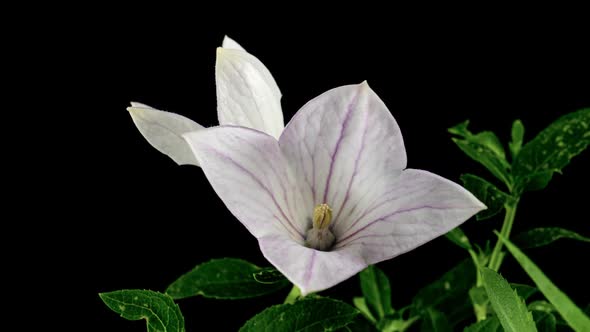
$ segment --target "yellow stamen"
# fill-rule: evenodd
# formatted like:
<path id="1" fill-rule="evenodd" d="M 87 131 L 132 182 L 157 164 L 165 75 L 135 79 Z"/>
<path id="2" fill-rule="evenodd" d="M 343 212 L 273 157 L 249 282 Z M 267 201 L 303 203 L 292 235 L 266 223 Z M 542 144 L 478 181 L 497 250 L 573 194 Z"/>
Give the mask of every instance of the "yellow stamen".
<path id="1" fill-rule="evenodd" d="M 315 207 L 313 213 L 313 228 L 321 230 L 326 228 L 330 225 L 332 218 L 332 210 L 328 205 L 324 203 L 325 204 L 320 204 Z"/>

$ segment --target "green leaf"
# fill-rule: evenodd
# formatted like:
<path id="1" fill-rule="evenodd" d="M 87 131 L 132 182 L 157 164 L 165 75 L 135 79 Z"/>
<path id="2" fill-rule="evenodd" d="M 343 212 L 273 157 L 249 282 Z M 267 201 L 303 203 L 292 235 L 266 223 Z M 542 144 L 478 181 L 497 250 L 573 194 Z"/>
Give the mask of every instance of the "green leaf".
<path id="1" fill-rule="evenodd" d="M 453 326 L 467 318 L 473 316 L 473 310 L 468 295 L 469 290 L 476 280 L 475 267 L 471 259 L 466 259 L 447 272 L 437 280 L 418 291 L 412 301 L 412 307 L 411 316 L 415 316 L 423 314 L 429 308 L 433 308 L 447 315 L 448 322 Z"/>
<path id="2" fill-rule="evenodd" d="M 447 238 L 458 246 L 464 249 L 468 250 L 472 249 L 471 243 L 467 237 L 464 233 L 460 228 L 461 227 L 456 227 L 456 228 L 452 230 L 445 234 Z"/>
<path id="3" fill-rule="evenodd" d="M 540 300 L 529 303 L 527 307 L 532 312 L 535 323 L 539 331 L 543 332 L 545 331 L 552 332 L 556 330 L 556 326 L 558 323 L 558 317 L 556 317 L 557 312 L 554 306 L 546 301 Z M 561 319 L 560 315 L 559 317 L 562 325 L 567 325 L 567 323 Z"/>
<path id="4" fill-rule="evenodd" d="M 534 287 L 528 285 L 513 283 L 509 285 L 514 289 L 516 290 L 517 294 L 521 297 L 526 301 L 529 297 L 538 292 L 538 289 Z"/>
<path id="5" fill-rule="evenodd" d="M 261 271 L 253 273 L 252 275 L 257 282 L 265 284 L 272 284 L 281 283 L 285 282 L 286 278 L 277 270 L 274 268 L 263 268 Z"/>
<path id="6" fill-rule="evenodd" d="M 180 299 L 199 295 L 210 298 L 225 299 L 237 299 L 250 298 L 265 295 L 276 291 L 283 288 L 289 284 L 288 280 L 278 274 L 269 268 L 261 268 L 246 261 L 240 259 L 230 258 L 215 259 L 197 266 L 191 271 L 182 276 L 167 288 L 166 293 L 175 299 Z"/>
<path id="7" fill-rule="evenodd" d="M 477 220 L 483 220 L 492 217 L 502 211 L 506 203 L 515 200 L 512 196 L 508 195 L 486 180 L 477 176 L 470 174 L 464 174 L 460 177 L 465 187 L 468 190 L 487 206 L 487 209 L 480 212 L 476 215 Z"/>
<path id="8" fill-rule="evenodd" d="M 459 148 L 471 158 L 484 166 L 495 176 L 508 186 L 512 183 L 510 176 L 510 165 L 506 160 L 504 150 L 498 138 L 493 132 L 486 131 L 473 135 L 467 128 L 469 121 L 466 121 L 456 126 L 448 129 L 449 133 L 460 136 L 452 138 Z"/>
<path id="9" fill-rule="evenodd" d="M 540 300 L 539 301 L 535 301 L 528 304 L 528 309 L 532 311 L 540 311 L 547 312 L 551 313 L 556 311 L 554 306 L 546 301 Z"/>
<path id="10" fill-rule="evenodd" d="M 471 260 L 466 259 L 445 274 L 440 278 L 427 286 L 418 291 L 412 302 L 414 308 L 425 309 L 431 307 L 436 308 L 446 306 L 445 302 L 452 298 L 466 296 L 468 292 L 475 280 L 474 266 Z"/>
<path id="11" fill-rule="evenodd" d="M 363 316 L 359 315 L 349 324 L 345 326 L 342 328 L 336 330 L 336 331 L 341 332 L 378 332 L 374 325 L 367 320 Z"/>
<path id="12" fill-rule="evenodd" d="M 386 315 L 392 314 L 394 311 L 391 304 L 391 290 L 389 281 L 385 273 L 374 265 L 372 265 L 359 273 L 360 279 L 361 287 L 366 303 L 374 317 L 378 320 L 383 318 Z"/>
<path id="13" fill-rule="evenodd" d="M 532 311 L 533 318 L 536 326 L 539 332 L 555 332 L 556 330 L 557 319 L 552 313 L 540 311 Z"/>
<path id="14" fill-rule="evenodd" d="M 499 332 L 503 331 L 503 330 L 497 317 L 493 316 L 481 321 L 477 322 L 467 327 L 462 331 L 464 332 Z"/>
<path id="15" fill-rule="evenodd" d="M 119 314 L 124 318 L 130 320 L 136 320 L 145 319 L 147 322 L 147 328 L 148 332 L 185 332 L 184 319 L 178 306 L 169 295 L 147 290 L 120 290 L 111 292 L 99 294 L 100 298 L 110 309 Z"/>
<path id="16" fill-rule="evenodd" d="M 556 287 L 534 263 L 517 247 L 511 242 L 496 232 L 496 233 L 513 256 L 529 276 L 535 283 L 537 287 L 561 315 L 566 322 L 576 331 L 586 331 L 590 324 L 590 319 L 583 313 L 581 309 L 574 304 L 569 297 Z"/>
<path id="17" fill-rule="evenodd" d="M 521 193 L 524 191 L 532 191 L 541 190 L 545 188 L 551 180 L 553 176 L 554 171 L 542 171 L 528 176 L 526 184 L 518 187 L 517 189 L 517 193 Z M 523 189 L 519 189 L 521 186 Z"/>
<path id="18" fill-rule="evenodd" d="M 422 316 L 422 322 L 420 330 L 424 332 L 447 332 L 453 331 L 445 315 L 438 311 L 429 307 Z"/>
<path id="19" fill-rule="evenodd" d="M 420 316 L 411 317 L 410 319 L 406 320 L 398 316 L 394 318 L 388 317 L 380 321 L 376 326 L 379 331 L 384 332 L 396 332 L 405 331 L 412 326 L 415 322 L 419 320 Z"/>
<path id="20" fill-rule="evenodd" d="M 466 121 L 448 129 L 450 133 L 461 137 L 474 142 L 488 148 L 498 157 L 505 160 L 505 154 L 504 149 L 500 141 L 497 136 L 493 132 L 489 131 L 485 131 L 478 133 L 474 135 L 468 130 L 469 120 Z"/>
<path id="21" fill-rule="evenodd" d="M 304 332 L 322 331 L 330 331 L 345 327 L 353 321 L 359 313 L 355 308 L 343 302 L 327 298 L 316 298 L 314 299 L 306 299 L 298 301 L 293 304 L 282 304 L 269 307 L 246 322 L 246 323 L 239 331 L 246 332 L 273 331 L 299 331 Z"/>
<path id="22" fill-rule="evenodd" d="M 538 190 L 546 186 L 554 172 L 559 172 L 569 163 L 572 158 L 582 152 L 590 143 L 590 107 L 562 116 L 541 132 L 521 149 L 513 164 L 513 174 L 517 193 L 527 190 Z"/>
<path id="23" fill-rule="evenodd" d="M 488 268 L 481 268 L 482 280 L 492 306 L 499 320 L 505 331 L 510 332 L 518 332 L 537 331 L 531 314 L 527 309 L 524 302 L 510 286 L 507 281 L 494 271 Z"/>
<path id="24" fill-rule="evenodd" d="M 569 230 L 557 227 L 547 227 L 545 228 L 535 228 L 521 233 L 514 238 L 514 242 L 521 248 L 535 248 L 549 244 L 559 239 L 564 238 L 572 239 L 590 243 L 590 238 L 581 235 Z"/>
<path id="25" fill-rule="evenodd" d="M 518 119 L 513 122 L 511 133 L 511 141 L 509 144 L 509 149 L 511 153 L 512 160 L 514 160 L 520 151 L 523 143 L 524 136 L 525 130 L 521 120 Z"/>
<path id="26" fill-rule="evenodd" d="M 374 317 L 369 308 L 364 297 L 354 297 L 353 300 L 353 305 L 360 311 L 362 315 L 366 317 L 366 319 L 374 323 L 378 320 Z"/>

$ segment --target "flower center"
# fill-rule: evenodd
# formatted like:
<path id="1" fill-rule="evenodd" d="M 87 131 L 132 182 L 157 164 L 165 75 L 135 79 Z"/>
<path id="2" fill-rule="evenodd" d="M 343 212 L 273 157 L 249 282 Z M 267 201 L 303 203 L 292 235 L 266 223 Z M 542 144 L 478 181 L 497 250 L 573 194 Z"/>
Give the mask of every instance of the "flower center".
<path id="1" fill-rule="evenodd" d="M 313 219 L 312 228 L 307 231 L 306 244 L 308 247 L 323 251 L 326 251 L 330 249 L 334 242 L 335 238 L 329 228 L 332 218 L 332 211 L 329 205 L 325 204 L 320 204 L 315 207 L 313 213 Z"/>

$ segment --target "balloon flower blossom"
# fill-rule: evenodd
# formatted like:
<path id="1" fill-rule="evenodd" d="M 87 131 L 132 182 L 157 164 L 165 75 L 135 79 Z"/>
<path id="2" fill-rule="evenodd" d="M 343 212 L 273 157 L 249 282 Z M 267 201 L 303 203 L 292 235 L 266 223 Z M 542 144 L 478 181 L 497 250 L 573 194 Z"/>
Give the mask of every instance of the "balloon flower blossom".
<path id="1" fill-rule="evenodd" d="M 180 164 L 199 164 L 215 191 L 230 211 L 257 239 L 263 255 L 304 294 L 329 288 L 349 278 L 370 265 L 392 258 L 415 248 L 453 229 L 486 206 L 460 185 L 426 171 L 406 168 L 406 153 L 400 128 L 383 102 L 366 82 L 332 89 L 311 100 L 296 113 L 285 127 L 280 102 L 281 94 L 271 74 L 262 63 L 226 36 L 222 47 L 217 50 L 216 77 L 219 126 L 205 128 L 180 115 L 156 110 L 136 102 L 128 109 L 141 133 L 156 148 Z"/>

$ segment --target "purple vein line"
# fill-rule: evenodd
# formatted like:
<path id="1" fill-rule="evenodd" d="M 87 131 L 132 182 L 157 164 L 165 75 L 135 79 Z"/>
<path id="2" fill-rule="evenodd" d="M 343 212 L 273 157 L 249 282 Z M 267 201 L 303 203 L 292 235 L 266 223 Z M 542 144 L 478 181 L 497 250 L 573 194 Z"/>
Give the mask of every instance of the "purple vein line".
<path id="1" fill-rule="evenodd" d="M 312 250 L 312 255 L 306 269 L 304 276 L 304 284 L 307 286 L 312 276 L 313 267 L 315 263 L 316 250 Z"/>
<path id="2" fill-rule="evenodd" d="M 212 147 L 208 147 L 212 152 L 217 154 L 221 157 L 227 160 L 233 164 L 239 169 L 253 179 L 271 198 L 274 204 L 277 208 L 281 214 L 284 219 L 295 232 L 298 235 L 302 238 L 304 238 L 303 234 L 300 233 L 294 226 L 289 218 L 285 214 L 281 207 L 276 200 L 276 199 L 272 193 L 254 174 L 231 158 L 231 157 Z M 282 222 L 281 224 L 288 229 Z"/>
<path id="3" fill-rule="evenodd" d="M 352 184 L 357 174 L 358 170 L 358 165 L 362 154 L 364 150 L 365 141 L 368 130 L 368 112 L 365 112 L 364 123 L 364 127 L 363 134 L 361 140 L 361 144 L 359 148 L 358 153 L 355 159 L 354 166 L 354 170 L 349 181 L 345 196 L 340 208 L 337 213 L 332 226 L 333 228 L 339 222 L 339 218 L 347 203 L 350 197 L 350 192 Z"/>
<path id="4" fill-rule="evenodd" d="M 395 215 L 399 214 L 406 213 L 422 209 L 445 210 L 453 207 L 441 207 L 425 205 L 424 206 L 414 207 L 409 208 L 395 211 L 389 214 L 376 219 L 368 223 L 364 226 L 338 241 L 337 245 L 340 246 L 344 245 L 342 243 L 376 223 L 382 221 L 384 221 Z"/>
<path id="5" fill-rule="evenodd" d="M 347 111 L 341 128 L 339 137 L 335 146 L 334 151 L 331 157 L 331 161 L 328 176 L 326 182 L 325 190 L 324 192 L 323 203 L 327 203 L 327 197 L 330 189 L 331 179 L 333 173 L 333 169 L 335 161 L 335 158 L 340 149 L 341 144 L 344 137 L 345 132 L 349 124 L 353 112 L 358 100 L 359 95 L 361 91 L 359 90 L 347 107 Z"/>

